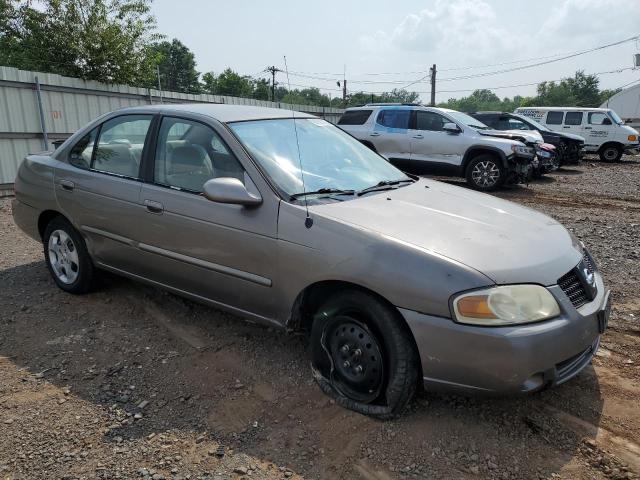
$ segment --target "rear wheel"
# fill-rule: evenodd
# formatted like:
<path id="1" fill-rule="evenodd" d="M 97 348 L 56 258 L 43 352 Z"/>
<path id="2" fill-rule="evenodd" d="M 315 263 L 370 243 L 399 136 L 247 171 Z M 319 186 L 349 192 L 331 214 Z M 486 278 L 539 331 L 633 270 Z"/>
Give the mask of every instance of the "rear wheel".
<path id="1" fill-rule="evenodd" d="M 88 292 L 92 287 L 95 275 L 94 268 L 83 239 L 69 222 L 62 217 L 57 217 L 50 221 L 45 230 L 43 238 L 45 260 L 49 271 L 57 285 L 66 292 L 79 294 Z"/>
<path id="2" fill-rule="evenodd" d="M 619 161 L 622 156 L 623 152 L 622 148 L 618 145 L 614 144 L 604 144 L 599 151 L 599 155 L 601 160 L 605 162 L 615 162 Z"/>
<path id="3" fill-rule="evenodd" d="M 357 290 L 339 292 L 322 305 L 315 316 L 311 334 L 311 357 L 314 376 L 322 390 L 337 401 L 342 406 L 361 413 L 383 419 L 393 418 L 401 413 L 414 395 L 419 376 L 418 355 L 410 333 L 397 312 L 373 294 Z"/>
<path id="4" fill-rule="evenodd" d="M 466 171 L 466 179 L 468 184 L 475 189 L 482 191 L 490 191 L 494 190 L 503 184 L 505 179 L 505 170 L 501 160 L 496 156 L 488 154 L 482 154 L 472 159 L 468 165 Z"/>

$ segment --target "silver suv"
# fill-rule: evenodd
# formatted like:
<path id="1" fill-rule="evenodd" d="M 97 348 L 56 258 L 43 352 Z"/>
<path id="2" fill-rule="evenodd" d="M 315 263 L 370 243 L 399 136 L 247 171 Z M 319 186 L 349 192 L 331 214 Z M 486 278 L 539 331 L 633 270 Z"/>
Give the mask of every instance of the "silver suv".
<path id="1" fill-rule="evenodd" d="M 507 182 L 516 183 L 526 180 L 535 157 L 535 149 L 511 138 L 509 133 L 494 130 L 469 115 L 454 110 L 409 104 L 369 104 L 362 107 L 348 108 L 337 124 L 343 129 L 402 169 L 438 171 L 445 174 L 465 177 L 469 186 L 484 191 L 492 190 Z M 519 131 L 518 138 L 525 137 L 527 142 L 536 143 L 543 140 Z"/>

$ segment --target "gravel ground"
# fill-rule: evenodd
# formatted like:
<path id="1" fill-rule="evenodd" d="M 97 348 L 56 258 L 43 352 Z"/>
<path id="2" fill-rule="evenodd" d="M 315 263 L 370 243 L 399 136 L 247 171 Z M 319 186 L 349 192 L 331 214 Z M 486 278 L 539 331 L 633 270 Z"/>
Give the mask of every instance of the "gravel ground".
<path id="1" fill-rule="evenodd" d="M 612 320 L 594 364 L 573 380 L 552 390 L 524 398 L 472 398 L 422 393 L 404 416 L 392 422 L 380 422 L 342 409 L 320 393 L 310 377 L 304 338 L 283 334 L 127 280 L 106 275 L 100 290 L 85 296 L 71 296 L 56 289 L 45 268 L 40 245 L 20 233 L 11 220 L 9 199 L 0 200 L 0 471 L 1 479 L 187 479 L 283 478 L 398 479 L 638 478 L 640 471 L 640 325 L 640 271 L 640 161 L 628 156 L 623 163 L 603 164 L 591 159 L 576 167 L 554 173 L 534 184 L 506 189 L 497 195 L 535 208 L 560 220 L 588 245 L 597 258 L 615 302 Z"/>

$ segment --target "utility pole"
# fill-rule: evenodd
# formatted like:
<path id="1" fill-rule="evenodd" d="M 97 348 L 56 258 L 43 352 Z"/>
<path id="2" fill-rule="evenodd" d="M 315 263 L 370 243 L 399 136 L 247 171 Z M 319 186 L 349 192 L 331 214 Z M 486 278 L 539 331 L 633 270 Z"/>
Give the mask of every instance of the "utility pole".
<path id="1" fill-rule="evenodd" d="M 266 71 L 270 72 L 272 76 L 271 93 L 272 93 L 271 97 L 271 101 L 275 103 L 275 88 L 276 84 L 275 77 L 276 72 L 280 72 L 283 71 L 274 66 L 270 66 L 265 69 Z"/>
<path id="2" fill-rule="evenodd" d="M 162 92 L 161 83 L 161 79 L 160 74 L 159 65 L 157 65 L 156 72 L 157 74 L 158 86 L 160 101 L 161 105 L 163 103 Z"/>
<path id="3" fill-rule="evenodd" d="M 433 65 L 430 70 L 431 78 L 431 96 L 430 105 L 435 107 L 436 80 L 436 64 L 433 64 Z"/>

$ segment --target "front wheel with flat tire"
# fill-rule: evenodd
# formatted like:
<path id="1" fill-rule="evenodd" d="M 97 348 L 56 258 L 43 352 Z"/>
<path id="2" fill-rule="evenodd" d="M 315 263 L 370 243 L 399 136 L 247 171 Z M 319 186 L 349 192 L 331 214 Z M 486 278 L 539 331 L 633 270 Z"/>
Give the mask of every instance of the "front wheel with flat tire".
<path id="1" fill-rule="evenodd" d="M 411 333 L 396 310 L 374 295 L 361 290 L 348 290 L 335 294 L 320 307 L 314 318 L 310 341 L 311 359 L 313 374 L 321 389 L 343 407 L 381 419 L 390 419 L 400 414 L 414 395 L 419 378 L 419 358 Z"/>
<path id="2" fill-rule="evenodd" d="M 505 170 L 501 160 L 495 156 L 487 154 L 482 154 L 472 159 L 468 165 L 466 171 L 466 179 L 468 184 L 474 189 L 482 191 L 490 191 L 494 190 L 503 184 L 505 179 Z"/>
<path id="3" fill-rule="evenodd" d="M 93 265 L 83 239 L 76 230 L 67 220 L 60 216 L 50 221 L 46 228 L 43 236 L 44 254 L 47 267 L 58 287 L 67 292 L 77 294 L 86 293 L 92 288 L 95 274 Z"/>
<path id="4" fill-rule="evenodd" d="M 605 145 L 600 149 L 599 154 L 601 161 L 608 162 L 615 162 L 619 161 L 622 156 L 623 152 L 622 148 L 620 146 L 612 144 L 607 144 L 609 145 Z"/>

